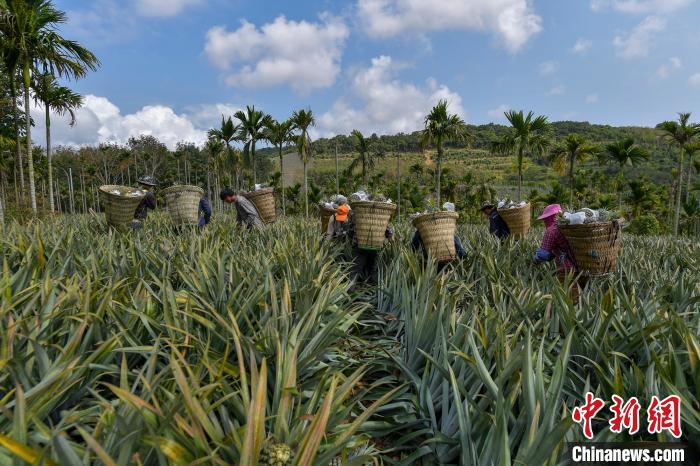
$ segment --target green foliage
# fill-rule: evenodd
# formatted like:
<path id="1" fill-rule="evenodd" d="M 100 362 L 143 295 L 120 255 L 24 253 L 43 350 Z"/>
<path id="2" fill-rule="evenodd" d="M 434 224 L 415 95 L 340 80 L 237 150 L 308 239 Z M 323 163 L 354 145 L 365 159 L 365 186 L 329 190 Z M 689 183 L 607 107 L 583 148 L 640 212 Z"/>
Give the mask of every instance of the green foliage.
<path id="1" fill-rule="evenodd" d="M 6 224 L 0 243 L 5 254 L 0 281 L 0 391 L 4 394 L 0 430 L 0 463 L 7 464 L 15 457 L 61 464 L 255 464 L 261 457 L 290 456 L 296 464 L 329 464 L 332 460 L 397 464 L 548 464 L 556 462 L 567 442 L 582 440 L 581 430 L 570 422 L 570 412 L 589 388 L 602 398 L 638 396 L 643 405 L 652 394 L 682 396 L 684 441 L 700 449 L 697 370 L 700 281 L 698 242 L 646 236 L 625 236 L 618 269 L 613 276 L 591 282 L 577 306 L 547 268 L 533 268 L 530 258 L 540 239 L 537 230 L 519 242 L 498 243 L 482 226 L 466 225 L 459 231 L 470 257 L 439 272 L 406 247 L 413 228 L 399 222 L 395 241 L 382 253 L 378 288 L 351 287 L 341 246 L 320 241 L 317 223 L 290 218 L 256 231 L 238 230 L 231 215 L 217 215 L 206 230 L 172 233 L 166 218 L 156 213 L 139 233 L 121 235 L 108 231 L 102 217 L 66 216 L 26 225 Z M 599 428 L 596 441 L 614 440 L 608 429 Z M 634 439 L 661 440 L 644 434 Z"/>
<path id="2" fill-rule="evenodd" d="M 679 152 L 676 176 L 675 195 L 675 208 L 673 224 L 673 234 L 677 235 L 679 231 L 680 216 L 682 205 L 682 198 L 684 162 L 684 157 L 686 152 L 689 147 L 694 147 L 700 137 L 700 123 L 690 123 L 691 113 L 679 113 L 678 121 L 665 121 L 656 125 L 662 136 L 670 145 L 677 145 L 679 148 Z"/>
<path id="3" fill-rule="evenodd" d="M 638 235 L 656 235 L 660 233 L 661 229 L 658 219 L 654 215 L 648 214 L 644 214 L 633 219 L 628 228 L 624 231 Z"/>
<path id="4" fill-rule="evenodd" d="M 535 116 L 531 110 L 526 116 L 523 111 L 505 111 L 505 116 L 513 128 L 499 140 L 492 142 L 492 151 L 504 154 L 515 154 L 518 174 L 518 192 L 517 199 L 522 201 L 522 187 L 524 162 L 528 156 L 543 156 L 551 144 L 551 128 L 546 116 Z"/>

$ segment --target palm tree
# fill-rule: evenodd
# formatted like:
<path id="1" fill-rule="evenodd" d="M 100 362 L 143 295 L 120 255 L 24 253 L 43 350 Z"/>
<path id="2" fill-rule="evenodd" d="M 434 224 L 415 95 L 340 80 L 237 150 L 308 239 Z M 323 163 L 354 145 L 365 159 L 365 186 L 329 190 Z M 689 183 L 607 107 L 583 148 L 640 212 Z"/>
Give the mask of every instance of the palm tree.
<path id="1" fill-rule="evenodd" d="M 640 178 L 629 181 L 628 184 L 630 191 L 628 198 L 628 201 L 632 208 L 633 217 L 636 217 L 640 215 L 642 209 L 653 209 L 658 202 L 658 198 L 654 191 L 654 185 L 644 178 Z"/>
<path id="2" fill-rule="evenodd" d="M 689 201 L 692 183 L 694 167 L 700 164 L 700 159 L 696 158 L 696 154 L 700 153 L 700 140 L 698 140 L 686 146 L 686 152 L 688 156 L 687 183 L 685 198 L 686 203 Z M 699 170 L 695 169 L 696 173 Z"/>
<path id="3" fill-rule="evenodd" d="M 622 209 L 622 193 L 624 178 L 624 167 L 627 165 L 635 165 L 641 161 L 649 158 L 649 153 L 643 148 L 636 145 L 632 138 L 625 138 L 605 146 L 605 155 L 610 162 L 617 163 L 619 168 L 618 175 L 618 187 L 619 209 Z"/>
<path id="4" fill-rule="evenodd" d="M 569 206 L 573 207 L 574 188 L 575 180 L 575 165 L 576 161 L 580 162 L 584 160 L 589 156 L 594 154 L 599 150 L 596 146 L 589 144 L 587 140 L 577 134 L 572 133 L 567 136 L 559 146 L 555 147 L 552 153 L 552 158 L 555 165 L 559 167 L 568 166 L 568 174 L 570 191 Z"/>
<path id="5" fill-rule="evenodd" d="M 32 210 L 36 212 L 37 207 L 34 180 L 34 168 L 32 150 L 30 104 L 30 89 L 32 76 L 40 64 L 45 71 L 63 77 L 79 78 L 85 76 L 89 70 L 96 70 L 99 65 L 99 61 L 94 54 L 76 42 L 63 38 L 56 29 L 60 24 L 65 23 L 67 18 L 65 13 L 55 8 L 51 0 L 4 0 L 4 14 L 0 15 L 0 36 L 4 36 L 3 45 L 10 55 L 15 55 L 17 68 L 21 70 L 24 94 L 26 150 L 30 197 Z M 14 79 L 15 75 L 11 73 L 9 78 Z"/>
<path id="6" fill-rule="evenodd" d="M 22 158 L 20 139 L 20 120 L 17 96 L 18 55 L 6 36 L 0 33 L 0 56 L 7 75 L 10 87 L 11 103 L 13 111 L 13 116 L 15 135 L 15 155 L 16 161 L 15 165 L 18 169 L 21 191 L 23 192 L 25 187 L 24 170 Z"/>
<path id="7" fill-rule="evenodd" d="M 678 236 L 678 230 L 681 206 L 682 174 L 684 167 L 684 157 L 687 147 L 695 142 L 700 132 L 700 124 L 689 122 L 692 113 L 679 113 L 679 117 L 678 121 L 665 121 L 657 125 L 657 129 L 661 130 L 661 136 L 670 144 L 675 144 L 679 146 L 678 173 L 677 172 L 675 211 L 673 225 L 673 234 Z"/>
<path id="8" fill-rule="evenodd" d="M 525 155 L 530 154 L 544 155 L 551 142 L 550 138 L 551 128 L 546 116 L 537 116 L 536 118 L 531 110 L 526 116 L 523 111 L 515 111 L 511 110 L 504 113 L 512 128 L 511 133 L 506 135 L 502 140 L 493 144 L 494 151 L 504 154 L 511 154 L 515 152 L 517 156 L 518 178 L 518 200 L 522 200 L 523 163 Z"/>
<path id="9" fill-rule="evenodd" d="M 410 172 L 415 178 L 416 183 L 420 183 L 422 180 L 425 169 L 422 163 L 418 162 L 410 166 L 409 169 Z"/>
<path id="10" fill-rule="evenodd" d="M 435 143 L 437 147 L 437 175 L 436 185 L 437 205 L 441 206 L 441 163 L 443 155 L 443 143 L 449 141 L 466 141 L 469 139 L 465 122 L 457 114 L 448 114 L 448 102 L 441 99 L 425 118 L 425 127 L 422 133 L 421 143 L 423 146 Z"/>
<path id="11" fill-rule="evenodd" d="M 212 165 L 212 161 L 216 162 L 216 161 L 219 156 L 223 151 L 224 144 L 219 138 L 210 136 L 205 144 L 205 149 L 207 153 L 206 166 L 207 164 L 207 174 L 206 178 L 207 188 L 207 196 L 211 198 L 212 197 L 210 181 L 210 176 Z"/>
<path id="12" fill-rule="evenodd" d="M 380 152 L 372 150 L 369 139 L 365 138 L 359 130 L 354 130 L 351 132 L 351 136 L 355 141 L 355 148 L 358 152 L 358 156 L 352 160 L 347 168 L 347 172 L 351 174 L 360 163 L 362 171 L 363 186 L 367 187 L 368 185 L 367 177 L 370 170 L 374 169 L 377 157 L 384 155 Z"/>
<path id="13" fill-rule="evenodd" d="M 220 128 L 211 128 L 208 133 L 209 139 L 215 139 L 225 144 L 228 157 L 231 157 L 231 142 L 237 139 L 240 128 L 240 126 L 233 123 L 232 117 L 224 117 L 223 114 Z M 241 167 L 240 161 L 236 160 L 234 164 L 236 183 L 235 187 L 237 191 L 240 190 L 240 173 Z"/>
<path id="14" fill-rule="evenodd" d="M 48 188 L 50 212 L 54 212 L 53 181 L 52 158 L 51 131 L 51 122 L 50 117 L 51 111 L 61 116 L 67 114 L 70 116 L 70 126 L 75 125 L 75 115 L 74 111 L 81 107 L 83 102 L 83 97 L 66 87 L 58 85 L 55 77 L 48 73 L 42 73 L 36 77 L 33 84 L 35 101 L 42 104 L 45 109 L 46 143 Z"/>
<path id="15" fill-rule="evenodd" d="M 693 161 L 693 169 L 696 175 L 699 174 L 700 174 L 700 158 L 695 158 Z M 696 190 L 698 189 L 697 186 L 699 185 L 694 185 L 696 186 Z"/>
<path id="16" fill-rule="evenodd" d="M 283 122 L 279 122 L 271 118 L 267 118 L 265 124 L 265 128 L 263 134 L 264 138 L 271 144 L 278 148 L 278 152 L 280 164 L 280 183 L 283 215 L 286 215 L 285 197 L 283 147 L 292 140 L 293 134 L 293 124 L 291 120 L 287 120 Z"/>
<path id="17" fill-rule="evenodd" d="M 269 117 L 261 111 L 256 111 L 254 106 L 247 106 L 246 112 L 238 111 L 233 116 L 240 121 L 239 132 L 238 139 L 245 142 L 243 153 L 245 158 L 250 157 L 253 174 L 253 183 L 257 184 L 256 158 L 255 156 L 256 140 L 264 139 L 263 132 L 266 121 Z"/>
<path id="18" fill-rule="evenodd" d="M 293 113 L 291 119 L 294 129 L 300 132 L 296 137 L 296 145 L 299 156 L 303 163 L 304 189 L 304 196 L 305 216 L 308 217 L 308 163 L 312 155 L 312 142 L 308 132 L 309 128 L 315 125 L 315 120 L 311 110 L 307 110 L 301 109 Z"/>

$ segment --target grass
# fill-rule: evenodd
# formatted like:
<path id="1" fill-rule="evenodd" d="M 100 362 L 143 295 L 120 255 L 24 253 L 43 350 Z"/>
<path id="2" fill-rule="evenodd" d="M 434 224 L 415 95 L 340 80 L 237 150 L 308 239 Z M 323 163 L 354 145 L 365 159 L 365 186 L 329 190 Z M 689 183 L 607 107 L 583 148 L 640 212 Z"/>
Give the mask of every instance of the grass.
<path id="1" fill-rule="evenodd" d="M 581 404 L 587 389 L 609 402 L 612 395 L 637 396 L 644 407 L 652 395 L 678 394 L 682 400 L 683 441 L 700 452 L 700 245 L 688 239 L 626 236 L 617 273 L 589 284 L 577 306 L 547 267 L 535 268 L 530 259 L 539 239 L 537 230 L 521 242 L 499 244 L 480 226 L 462 225 L 460 231 L 469 259 L 439 274 L 433 263 L 425 267 L 407 247 L 410 226 L 398 224 L 396 240 L 383 252 L 378 288 L 351 287 L 342 248 L 320 241 L 315 222 L 292 218 L 253 232 L 237 230 L 231 215 L 218 216 L 206 231 L 173 233 L 165 217 L 156 214 L 139 234 L 117 235 L 87 216 L 59 217 L 24 225 L 7 224 L 0 239 L 3 256 L 0 290 L 0 465 L 24 464 L 255 464 L 281 446 L 290 448 L 290 464 L 557 464 L 566 442 L 582 440 L 581 429 L 570 421 L 570 409 Z M 625 436 L 612 436 L 602 416 L 595 423 L 597 441 L 623 440 Z M 674 440 L 667 435 L 638 434 L 634 439 Z"/>

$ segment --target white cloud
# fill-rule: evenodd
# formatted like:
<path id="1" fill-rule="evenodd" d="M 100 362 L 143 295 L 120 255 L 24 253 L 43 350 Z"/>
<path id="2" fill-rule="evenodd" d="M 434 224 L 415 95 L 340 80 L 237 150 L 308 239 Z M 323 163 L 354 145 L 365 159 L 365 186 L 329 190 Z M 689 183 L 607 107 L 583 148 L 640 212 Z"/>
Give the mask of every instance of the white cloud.
<path id="1" fill-rule="evenodd" d="M 591 9 L 594 11 L 600 11 L 610 5 L 610 0 L 591 0 L 590 5 Z"/>
<path id="2" fill-rule="evenodd" d="M 216 104 L 206 104 L 186 107 L 184 112 L 196 127 L 201 128 L 208 128 L 220 126 L 222 116 L 226 117 L 233 116 L 235 112 L 239 111 L 243 108 L 242 106 L 229 104 L 218 103 Z"/>
<path id="3" fill-rule="evenodd" d="M 70 9 L 66 13 L 69 20 L 62 27 L 68 37 L 80 40 L 84 39 L 92 44 L 99 43 L 119 43 L 127 41 L 135 37 L 139 28 L 137 15 L 124 14 L 124 6 L 117 0 L 95 0 L 83 9 Z"/>
<path id="4" fill-rule="evenodd" d="M 68 21 L 62 26 L 62 30 L 66 31 L 68 36 L 77 39 L 83 39 L 91 44 L 100 43 L 122 43 L 133 39 L 147 27 L 147 21 L 143 21 L 141 17 L 171 17 L 180 13 L 189 7 L 203 4 L 208 0 L 94 0 L 87 2 L 72 2 L 84 4 L 79 8 L 75 7 L 67 10 Z"/>
<path id="5" fill-rule="evenodd" d="M 610 7 L 619 12 L 634 14 L 661 14 L 670 13 L 679 10 L 688 6 L 694 2 L 694 0 L 591 0 L 591 9 L 595 11 L 600 11 L 606 8 Z"/>
<path id="6" fill-rule="evenodd" d="M 648 16 L 630 32 L 626 35 L 618 35 L 612 40 L 619 56 L 627 59 L 646 56 L 653 43 L 656 33 L 663 31 L 666 27 L 667 23 L 665 19 L 657 16 Z"/>
<path id="7" fill-rule="evenodd" d="M 592 45 L 592 41 L 587 39 L 581 38 L 579 38 L 574 45 L 572 49 L 573 53 L 582 53 L 588 50 Z"/>
<path id="8" fill-rule="evenodd" d="M 353 128 L 369 134 L 373 133 L 382 134 L 402 132 L 411 132 L 421 128 L 426 114 L 441 99 L 447 99 L 450 112 L 465 117 L 461 97 L 444 85 L 440 85 L 432 78 L 427 80 L 423 87 L 397 80 L 396 75 L 402 65 L 396 63 L 388 56 L 381 56 L 373 59 L 370 67 L 357 70 L 352 78 L 348 94 L 335 102 L 330 110 L 318 117 L 318 127 L 319 135 L 326 136 L 342 133 L 348 134 Z"/>
<path id="9" fill-rule="evenodd" d="M 690 85 L 696 87 L 700 87 L 700 72 L 694 74 L 689 77 L 688 81 Z"/>
<path id="10" fill-rule="evenodd" d="M 340 70 L 340 61 L 345 41 L 350 33 L 347 27 L 340 19 L 322 14 L 321 23 L 288 20 L 283 16 L 279 16 L 272 22 L 258 28 L 253 24 L 244 20 L 238 30 L 230 31 L 221 26 L 212 27 L 207 33 L 205 52 L 212 64 L 227 72 L 226 81 L 229 85 L 252 88 L 259 87 L 266 87 L 288 84 L 297 92 L 306 93 L 314 89 L 329 87 L 334 83 Z"/>
<path id="11" fill-rule="evenodd" d="M 559 66 L 558 62 L 549 60 L 551 61 L 547 61 L 540 64 L 539 69 L 540 74 L 544 76 L 552 74 L 558 70 Z"/>
<path id="12" fill-rule="evenodd" d="M 546 94 L 548 96 L 555 96 L 564 95 L 566 92 L 566 87 L 562 85 L 558 85 L 550 89 Z"/>
<path id="13" fill-rule="evenodd" d="M 501 104 L 503 105 L 500 105 L 494 109 L 489 110 L 487 113 L 489 117 L 495 120 L 501 120 L 505 119 L 504 113 L 510 110 L 512 108 L 511 107 L 505 104 Z"/>
<path id="14" fill-rule="evenodd" d="M 68 116 L 52 115 L 52 138 L 55 146 L 62 145 L 77 146 L 109 142 L 125 144 L 130 137 L 137 137 L 141 135 L 152 135 L 172 149 L 180 142 L 192 142 L 201 146 L 206 140 L 206 133 L 209 128 L 219 125 L 222 113 L 228 116 L 239 108 L 230 104 L 201 105 L 189 108 L 185 113 L 177 114 L 172 108 L 161 105 L 153 105 L 145 106 L 134 113 L 123 115 L 118 107 L 104 97 L 87 95 L 83 106 L 76 111 L 76 125 L 70 128 Z M 45 130 L 42 107 L 35 107 L 32 112 L 36 123 L 32 139 L 39 144 L 44 144 L 43 135 Z"/>
<path id="15" fill-rule="evenodd" d="M 542 30 L 542 18 L 534 13 L 530 0 L 434 0 L 430 1 L 412 0 L 358 0 L 358 13 L 366 31 L 374 37 L 386 37 L 449 29 L 461 29 L 487 31 L 495 34 L 502 46 L 512 53 L 516 52 L 534 35 Z"/>
<path id="16" fill-rule="evenodd" d="M 671 57 L 668 61 L 668 63 L 662 64 L 656 71 L 653 76 L 654 79 L 662 80 L 668 78 L 671 74 L 674 71 L 682 68 L 682 61 L 677 57 Z"/>
<path id="17" fill-rule="evenodd" d="M 201 0 L 134 0 L 135 2 L 136 11 L 142 16 L 155 17 L 171 17 L 180 13 L 188 7 L 197 5 L 203 2 Z"/>
<path id="18" fill-rule="evenodd" d="M 593 93 L 586 96 L 586 102 L 590 104 L 596 103 L 599 101 L 599 97 L 598 94 L 594 93 Z"/>

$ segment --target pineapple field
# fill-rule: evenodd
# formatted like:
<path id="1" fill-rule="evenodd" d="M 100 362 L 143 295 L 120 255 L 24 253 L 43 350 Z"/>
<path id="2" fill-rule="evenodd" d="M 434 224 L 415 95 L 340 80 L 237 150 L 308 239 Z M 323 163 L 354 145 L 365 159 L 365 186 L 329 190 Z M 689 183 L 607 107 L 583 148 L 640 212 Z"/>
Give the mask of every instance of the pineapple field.
<path id="1" fill-rule="evenodd" d="M 397 224 L 397 235 L 382 254 L 378 287 L 352 285 L 342 247 L 320 239 L 317 222 L 288 218 L 260 230 L 238 230 L 233 216 L 221 215 L 206 230 L 174 232 L 165 216 L 159 213 L 139 232 L 121 235 L 89 216 L 70 216 L 5 226 L 0 242 L 3 253 L 0 298 L 0 464 L 89 465 L 352 465 L 397 464 L 561 465 L 569 442 L 586 440 L 570 414 L 589 391 L 606 400 L 636 396 L 645 407 L 651 396 L 680 396 L 683 438 L 675 440 L 668 434 L 612 434 L 603 415 L 594 421 L 596 441 L 625 440 L 682 441 L 695 456 L 700 449 L 700 245 L 686 238 L 624 236 L 619 266 L 613 276 L 592 280 L 576 306 L 549 268 L 535 268 L 530 261 L 541 233 L 534 231 L 522 241 L 499 243 L 481 225 L 461 225 L 460 232 L 469 258 L 441 271 L 408 249 L 411 227 Z"/>

